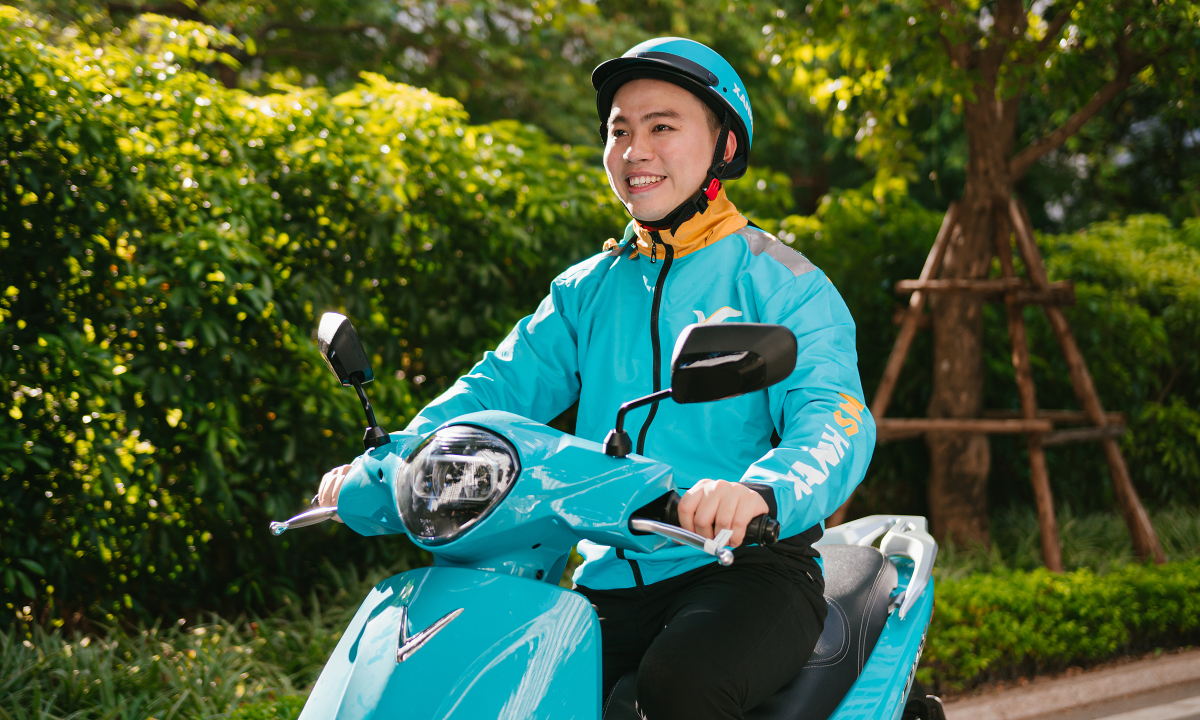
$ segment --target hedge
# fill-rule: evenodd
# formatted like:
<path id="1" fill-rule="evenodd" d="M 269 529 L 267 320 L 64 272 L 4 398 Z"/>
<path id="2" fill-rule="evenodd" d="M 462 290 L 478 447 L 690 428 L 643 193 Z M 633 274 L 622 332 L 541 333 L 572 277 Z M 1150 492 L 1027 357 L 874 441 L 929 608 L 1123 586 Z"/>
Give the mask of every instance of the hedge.
<path id="1" fill-rule="evenodd" d="M 1059 575 L 1043 570 L 976 575 L 937 585 L 933 619 L 918 679 L 940 692 L 961 691 L 986 682 L 1063 670 L 1072 666 L 1085 666 L 1121 656 L 1200 642 L 1200 559 L 1158 566 L 1127 565 L 1102 576 L 1085 569 Z"/>
<path id="2" fill-rule="evenodd" d="M 0 628 L 28 615 L 43 623 L 219 611 L 232 614 L 271 607 L 311 586 L 320 564 L 386 565 L 415 556 L 404 540 L 367 541 L 328 526 L 271 538 L 266 523 L 304 508 L 323 471 L 360 453 L 363 421 L 354 394 L 337 387 L 316 352 L 312 336 L 320 313 L 337 309 L 351 316 L 384 379 L 368 388 L 384 426 L 394 430 L 541 300 L 552 277 L 574 260 L 594 253 L 627 222 L 598 165 L 596 151 L 550 143 L 540 131 L 511 122 L 472 126 L 457 102 L 370 75 L 345 94 L 285 87 L 263 97 L 224 88 L 197 69 L 227 61 L 210 48 L 236 42 L 211 27 L 147 15 L 108 46 L 92 47 L 79 38 L 49 37 L 37 18 L 0 5 L 0 348 L 0 474 Z"/>

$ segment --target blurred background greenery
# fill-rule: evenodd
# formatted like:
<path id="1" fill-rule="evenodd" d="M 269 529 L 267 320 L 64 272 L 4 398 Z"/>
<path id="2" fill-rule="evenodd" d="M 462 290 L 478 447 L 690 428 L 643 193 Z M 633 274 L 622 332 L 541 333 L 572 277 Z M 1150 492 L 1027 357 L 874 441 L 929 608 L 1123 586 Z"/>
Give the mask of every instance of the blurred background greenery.
<path id="1" fill-rule="evenodd" d="M 752 171 L 728 190 L 743 212 L 822 266 L 845 297 L 858 323 L 860 368 L 870 398 L 895 337 L 896 280 L 917 277 L 947 204 L 960 193 L 968 157 L 959 97 L 949 91 L 912 102 L 883 147 L 861 93 L 811 89 L 824 56 L 812 4 L 667 0 L 596 2 L 547 0 L 107 2 L 44 1 L 0 5 L 0 379 L 0 626 L 88 628 L 277 610 L 328 586 L 329 564 L 363 574 L 426 562 L 405 539 L 365 539 L 332 525 L 270 538 L 266 524 L 303 508 L 323 472 L 358 453 L 362 424 L 356 399 L 328 377 L 311 340 L 320 313 L 338 309 L 353 318 L 380 378 L 368 388 L 383 426 L 396 430 L 537 304 L 552 277 L 620 232 L 628 218 L 609 192 L 600 164 L 590 68 L 650 35 L 683 34 L 714 46 L 743 73 L 757 115 Z M 1200 134 L 1192 100 L 1148 78 L 1107 106 L 1064 146 L 1037 163 L 1017 188 L 1034 216 L 1052 279 L 1074 279 L 1079 303 L 1067 311 L 1107 408 L 1129 416 L 1123 443 L 1139 491 L 1153 514 L 1200 504 Z M 924 513 L 928 451 L 914 440 L 881 445 L 852 510 Z M 1005 527 L 1033 529 L 1024 511 L 1033 505 L 1022 441 L 995 437 L 990 495 L 1000 549 L 976 551 L 962 567 L 987 569 L 1018 543 Z M 1048 452 L 1054 496 L 1080 519 L 1115 508 L 1100 455 L 1083 443 Z M 1074 407 L 1067 371 L 1041 314 L 1027 313 L 1042 407 Z M 1018 408 L 1002 307 L 987 307 L 987 408 Z M 889 415 L 922 416 L 929 398 L 930 340 L 918 338 Z M 1022 138 L 1061 118 L 1062 110 L 1035 93 L 1018 122 Z M 869 31 L 907 28 L 900 5 L 854 6 Z M 894 94 L 912 98 L 930 79 L 920 67 L 896 66 Z M 1126 557 L 1127 538 L 1099 533 L 1111 555 Z M 971 22 L 984 23 L 986 7 L 975 4 Z"/>

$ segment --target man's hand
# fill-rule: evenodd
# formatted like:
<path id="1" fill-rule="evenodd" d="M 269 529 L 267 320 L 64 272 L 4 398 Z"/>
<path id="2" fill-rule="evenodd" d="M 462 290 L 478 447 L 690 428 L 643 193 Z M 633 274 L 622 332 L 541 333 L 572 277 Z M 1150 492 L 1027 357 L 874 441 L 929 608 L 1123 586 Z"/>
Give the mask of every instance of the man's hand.
<path id="1" fill-rule="evenodd" d="M 746 528 L 750 520 L 769 511 L 767 503 L 758 492 L 742 484 L 719 480 L 704 479 L 698 482 L 686 492 L 679 502 L 678 511 L 680 526 L 711 540 L 721 529 L 728 529 L 733 532 L 729 545 L 733 547 L 739 547 L 744 540 Z"/>
<path id="2" fill-rule="evenodd" d="M 348 464 L 336 468 L 326 473 L 322 478 L 317 498 L 317 505 L 321 507 L 336 507 L 338 503 L 338 497 L 343 484 L 352 466 Z M 336 515 L 335 520 L 342 522 Z"/>

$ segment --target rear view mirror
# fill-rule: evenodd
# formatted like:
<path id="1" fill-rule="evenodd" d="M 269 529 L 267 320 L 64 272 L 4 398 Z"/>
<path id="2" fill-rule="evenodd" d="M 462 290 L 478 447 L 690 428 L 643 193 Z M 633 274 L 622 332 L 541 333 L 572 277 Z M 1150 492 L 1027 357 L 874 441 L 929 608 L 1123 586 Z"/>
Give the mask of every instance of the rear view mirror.
<path id="1" fill-rule="evenodd" d="M 781 325 L 750 323 L 722 323 L 718 324 L 693 324 L 684 329 L 675 346 L 671 367 L 671 397 L 677 403 L 700 403 L 729 398 L 766 388 L 788 377 L 795 368 L 797 349 L 796 339 L 792 331 Z"/>
<path id="2" fill-rule="evenodd" d="M 343 386 L 354 386 L 367 418 L 367 426 L 364 436 L 364 444 L 367 450 L 387 444 L 390 440 L 386 431 L 379 426 L 362 386 L 373 379 L 373 372 L 356 331 L 348 318 L 338 313 L 328 312 L 321 317 L 317 335 L 318 348 L 329 367 Z"/>
<path id="3" fill-rule="evenodd" d="M 322 315 L 317 336 L 318 348 L 329 367 L 343 386 L 361 385 L 373 381 L 373 372 L 359 338 L 350 320 L 339 313 L 328 312 Z"/>

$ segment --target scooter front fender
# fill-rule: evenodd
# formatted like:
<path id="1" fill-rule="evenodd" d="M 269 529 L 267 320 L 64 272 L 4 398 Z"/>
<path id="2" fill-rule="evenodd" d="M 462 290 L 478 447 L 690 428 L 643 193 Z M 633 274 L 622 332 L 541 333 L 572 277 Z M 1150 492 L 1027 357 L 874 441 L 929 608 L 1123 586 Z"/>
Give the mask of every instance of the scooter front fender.
<path id="1" fill-rule="evenodd" d="M 379 583 L 363 603 L 328 661 L 301 714 L 301 720 L 433 719 L 600 717 L 600 629 L 592 606 L 579 594 L 543 582 L 468 569 L 437 567 L 410 571 Z M 461 608 L 460 612 L 403 661 L 398 660 L 402 617 L 407 619 L 404 636 L 410 639 Z"/>

